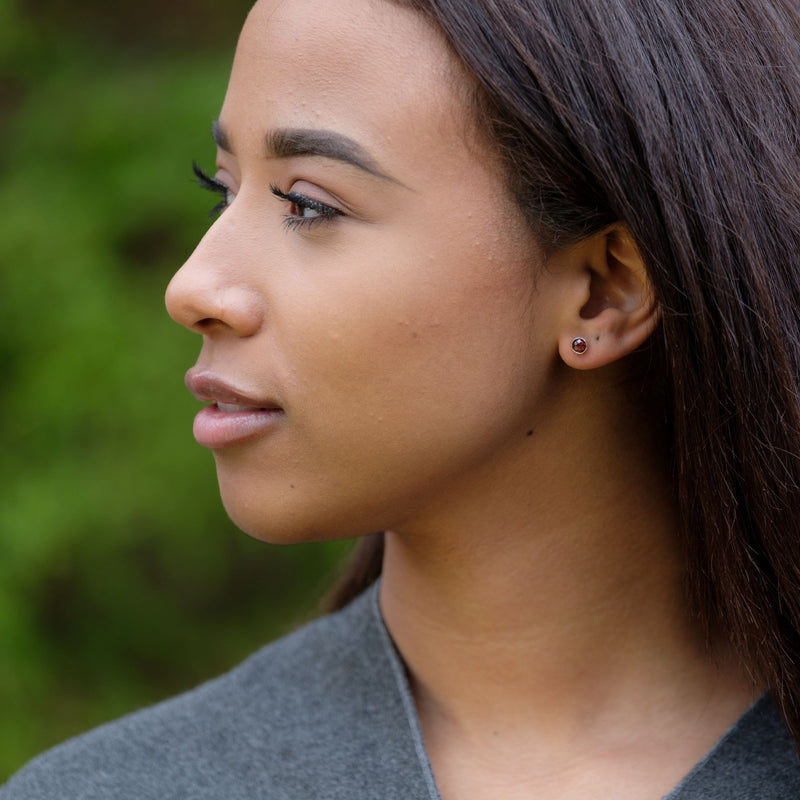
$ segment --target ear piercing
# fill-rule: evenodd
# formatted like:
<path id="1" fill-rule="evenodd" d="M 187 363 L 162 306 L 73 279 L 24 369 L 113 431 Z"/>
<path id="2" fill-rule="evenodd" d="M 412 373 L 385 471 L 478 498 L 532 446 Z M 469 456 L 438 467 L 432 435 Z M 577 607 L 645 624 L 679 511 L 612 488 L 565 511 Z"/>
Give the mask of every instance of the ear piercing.
<path id="1" fill-rule="evenodd" d="M 579 355 L 583 355 L 587 351 L 588 347 L 588 343 L 585 339 L 581 337 L 576 337 L 572 342 L 571 347 L 574 353 Z"/>

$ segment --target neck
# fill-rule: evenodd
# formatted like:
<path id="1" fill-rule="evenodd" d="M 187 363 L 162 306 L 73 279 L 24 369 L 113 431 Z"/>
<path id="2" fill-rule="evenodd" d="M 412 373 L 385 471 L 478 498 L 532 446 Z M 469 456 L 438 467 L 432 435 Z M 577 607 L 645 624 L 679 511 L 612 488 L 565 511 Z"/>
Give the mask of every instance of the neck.
<path id="1" fill-rule="evenodd" d="M 724 648 L 708 649 L 685 603 L 682 583 L 685 569 L 677 532 L 675 505 L 669 481 L 649 455 L 653 448 L 636 431 L 623 443 L 619 431 L 632 429 L 628 420 L 609 440 L 578 448 L 581 457 L 574 460 L 557 447 L 536 450 L 563 455 L 527 464 L 521 486 L 508 477 L 481 491 L 460 489 L 459 510 L 429 515 L 427 523 L 387 532 L 380 602 L 387 625 L 407 665 L 426 739 L 441 731 L 478 741 L 485 733 L 503 731 L 529 739 L 532 732 L 563 742 L 609 730 L 617 720 L 625 720 L 624 729 L 650 725 L 706 703 L 721 707 L 723 731 L 754 697 L 732 656 Z M 547 487 L 532 497 L 530 486 Z"/>

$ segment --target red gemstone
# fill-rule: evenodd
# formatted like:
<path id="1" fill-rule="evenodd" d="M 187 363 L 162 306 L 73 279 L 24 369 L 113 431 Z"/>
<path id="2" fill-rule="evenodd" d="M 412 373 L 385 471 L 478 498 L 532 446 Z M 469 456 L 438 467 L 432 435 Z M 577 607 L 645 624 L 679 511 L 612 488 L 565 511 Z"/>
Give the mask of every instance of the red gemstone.
<path id="1" fill-rule="evenodd" d="M 577 354 L 582 354 L 586 352 L 588 346 L 586 340 L 582 338 L 576 338 L 572 343 L 572 350 Z"/>

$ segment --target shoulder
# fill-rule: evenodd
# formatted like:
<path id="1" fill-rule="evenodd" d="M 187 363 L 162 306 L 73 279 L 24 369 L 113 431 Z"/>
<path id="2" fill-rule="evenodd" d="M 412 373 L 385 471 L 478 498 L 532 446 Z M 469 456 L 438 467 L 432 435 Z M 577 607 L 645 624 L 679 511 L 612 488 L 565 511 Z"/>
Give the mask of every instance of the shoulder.
<path id="1" fill-rule="evenodd" d="M 358 779 L 359 770 L 375 770 L 392 751 L 390 727 L 397 725 L 391 709 L 396 689 L 376 627 L 369 593 L 341 612 L 321 619 L 263 649 L 229 673 L 190 692 L 97 729 L 60 746 L 34 760 L 0 790 L 0 800 L 89 800 L 124 797 L 149 798 L 250 798 L 263 795 L 268 786 L 270 799 L 323 796 L 318 783 L 334 784 L 341 778 Z M 370 716 L 378 704 L 386 713 Z M 379 743 L 383 737 L 388 749 L 383 753 Z"/>

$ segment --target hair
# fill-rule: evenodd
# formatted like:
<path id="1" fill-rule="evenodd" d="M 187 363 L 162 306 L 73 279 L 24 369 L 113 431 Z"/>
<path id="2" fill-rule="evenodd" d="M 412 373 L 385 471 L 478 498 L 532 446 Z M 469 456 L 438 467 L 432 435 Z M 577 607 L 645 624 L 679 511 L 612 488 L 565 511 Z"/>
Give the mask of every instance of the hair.
<path id="1" fill-rule="evenodd" d="M 650 344 L 651 382 L 663 387 L 668 446 L 664 450 L 672 468 L 686 557 L 688 598 L 708 637 L 726 635 L 756 684 L 768 686 L 796 740 L 800 741 L 800 268 L 800 11 L 794 0 L 426 0 L 393 0 L 430 18 L 472 78 L 476 120 L 507 166 L 507 181 L 535 231 L 553 247 L 577 241 L 619 221 L 628 227 L 638 245 L 661 309 L 661 323 Z M 380 574 L 381 534 L 365 539 L 332 601 L 336 608 L 346 603 Z"/>

